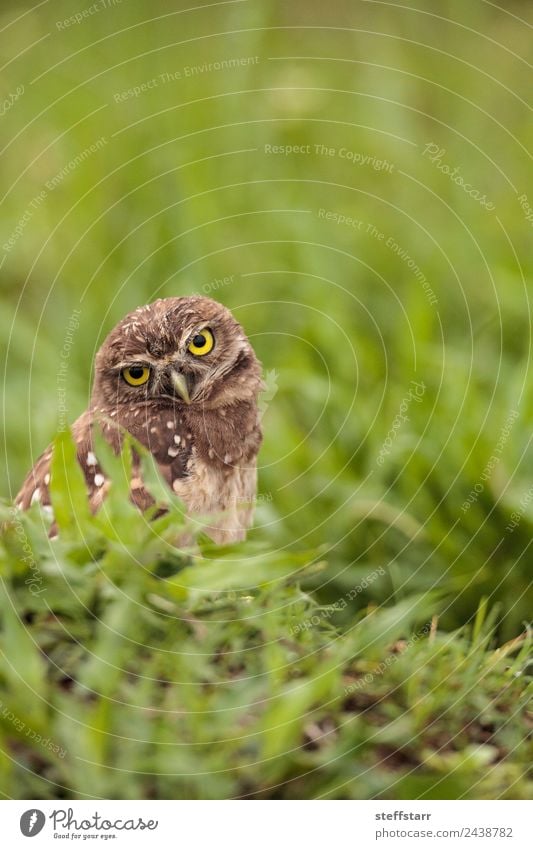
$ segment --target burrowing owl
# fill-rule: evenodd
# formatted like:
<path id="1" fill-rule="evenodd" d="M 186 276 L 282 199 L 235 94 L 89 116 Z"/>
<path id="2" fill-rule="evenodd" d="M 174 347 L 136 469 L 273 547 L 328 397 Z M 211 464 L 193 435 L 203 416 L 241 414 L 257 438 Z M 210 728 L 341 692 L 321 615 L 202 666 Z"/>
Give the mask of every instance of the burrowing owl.
<path id="1" fill-rule="evenodd" d="M 93 511 L 101 505 L 110 484 L 98 462 L 93 443 L 93 430 L 96 424 L 117 454 L 121 447 L 125 430 L 152 452 L 167 483 L 185 504 L 191 515 L 215 515 L 207 533 L 218 543 L 242 540 L 252 517 L 252 505 L 256 492 L 256 459 L 262 438 L 257 401 L 262 388 L 261 367 L 243 330 L 228 309 L 208 298 L 194 296 L 162 299 L 129 313 L 111 332 L 96 356 L 95 379 L 90 406 L 73 425 L 78 460 L 85 474 Z M 24 482 L 15 504 L 24 510 L 36 501 L 50 505 L 49 493 L 51 449 L 42 455 Z M 141 510 L 154 504 L 140 477 L 139 458 L 134 458 L 131 498 Z"/>

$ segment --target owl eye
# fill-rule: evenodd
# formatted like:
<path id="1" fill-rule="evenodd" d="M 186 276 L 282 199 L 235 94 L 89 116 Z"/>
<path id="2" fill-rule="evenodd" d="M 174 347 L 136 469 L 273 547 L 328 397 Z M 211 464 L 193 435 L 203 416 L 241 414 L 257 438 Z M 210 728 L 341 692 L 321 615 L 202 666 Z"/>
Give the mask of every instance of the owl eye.
<path id="1" fill-rule="evenodd" d="M 205 328 L 195 335 L 190 342 L 188 348 L 189 352 L 196 356 L 202 356 L 207 354 L 214 348 L 214 337 L 212 333 L 209 329 Z"/>
<path id="2" fill-rule="evenodd" d="M 148 380 L 150 376 L 150 370 L 148 367 L 138 366 L 132 366 L 122 370 L 122 376 L 127 383 L 132 386 L 139 386 L 145 384 Z"/>

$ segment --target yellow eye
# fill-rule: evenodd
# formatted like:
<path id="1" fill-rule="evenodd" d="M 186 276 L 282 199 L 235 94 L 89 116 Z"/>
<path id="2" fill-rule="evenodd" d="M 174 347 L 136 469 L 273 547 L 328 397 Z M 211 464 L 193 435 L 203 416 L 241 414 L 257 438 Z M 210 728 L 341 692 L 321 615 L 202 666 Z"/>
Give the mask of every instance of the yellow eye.
<path id="1" fill-rule="evenodd" d="M 139 386 L 145 384 L 148 380 L 150 376 L 150 370 L 148 367 L 138 366 L 132 366 L 122 370 L 122 376 L 127 383 L 132 386 Z"/>
<path id="2" fill-rule="evenodd" d="M 202 356 L 207 354 L 214 348 L 214 337 L 212 333 L 209 329 L 205 328 L 195 335 L 189 344 L 188 348 L 189 352 L 196 356 Z"/>

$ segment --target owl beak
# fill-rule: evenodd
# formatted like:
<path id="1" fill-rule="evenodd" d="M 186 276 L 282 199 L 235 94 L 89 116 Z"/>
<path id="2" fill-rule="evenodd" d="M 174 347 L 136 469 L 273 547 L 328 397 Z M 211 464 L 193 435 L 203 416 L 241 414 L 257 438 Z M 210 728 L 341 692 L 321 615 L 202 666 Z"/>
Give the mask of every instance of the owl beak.
<path id="1" fill-rule="evenodd" d="M 174 391 L 186 404 L 190 404 L 191 400 L 185 376 L 180 372 L 174 369 L 170 369 L 170 377 Z"/>

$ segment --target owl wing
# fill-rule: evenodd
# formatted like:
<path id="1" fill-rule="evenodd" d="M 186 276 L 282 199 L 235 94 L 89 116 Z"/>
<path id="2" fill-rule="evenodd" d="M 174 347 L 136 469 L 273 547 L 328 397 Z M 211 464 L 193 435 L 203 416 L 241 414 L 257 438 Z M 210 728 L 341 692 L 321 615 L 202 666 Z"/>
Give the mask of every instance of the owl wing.
<path id="1" fill-rule="evenodd" d="M 152 453 L 158 463 L 161 474 L 173 490 L 180 494 L 179 482 L 188 476 L 192 460 L 191 434 L 184 431 L 173 416 L 169 415 L 164 419 L 157 417 L 148 421 L 134 418 L 127 430 Z M 93 431 L 96 424 L 115 453 L 119 454 L 122 448 L 124 430 L 116 425 L 106 416 L 99 417 L 87 410 L 73 425 L 72 432 L 77 448 L 77 458 L 84 474 L 89 494 L 91 509 L 95 512 L 101 505 L 109 488 L 109 482 L 98 462 L 93 443 Z M 15 505 L 24 511 L 37 502 L 44 506 L 51 506 L 49 487 L 51 476 L 50 468 L 53 447 L 49 446 L 39 458 L 24 481 L 15 501 Z M 142 481 L 139 455 L 134 451 L 131 499 L 140 510 L 145 510 L 154 505 L 154 500 Z"/>
<path id="2" fill-rule="evenodd" d="M 32 469 L 26 477 L 15 500 L 15 506 L 20 509 L 25 510 L 38 501 L 44 506 L 50 506 L 50 496 L 49 487 L 51 475 L 50 468 L 53 450 L 51 444 L 38 459 Z M 72 428 L 73 437 L 79 446 L 84 440 L 85 434 L 90 434 L 90 412 L 85 412 L 74 424 Z M 80 454 L 78 450 L 78 458 L 80 461 Z"/>
<path id="3" fill-rule="evenodd" d="M 183 497 L 185 493 L 183 486 L 191 472 L 194 461 L 194 453 L 192 443 L 192 435 L 180 418 L 169 411 L 164 414 L 156 413 L 141 422 L 134 421 L 128 428 L 129 432 L 148 449 L 158 464 L 159 471 L 171 490 Z M 132 500 L 143 511 L 154 504 L 154 500 L 144 486 L 140 469 L 140 460 L 134 451 L 134 473 L 131 486 Z"/>

